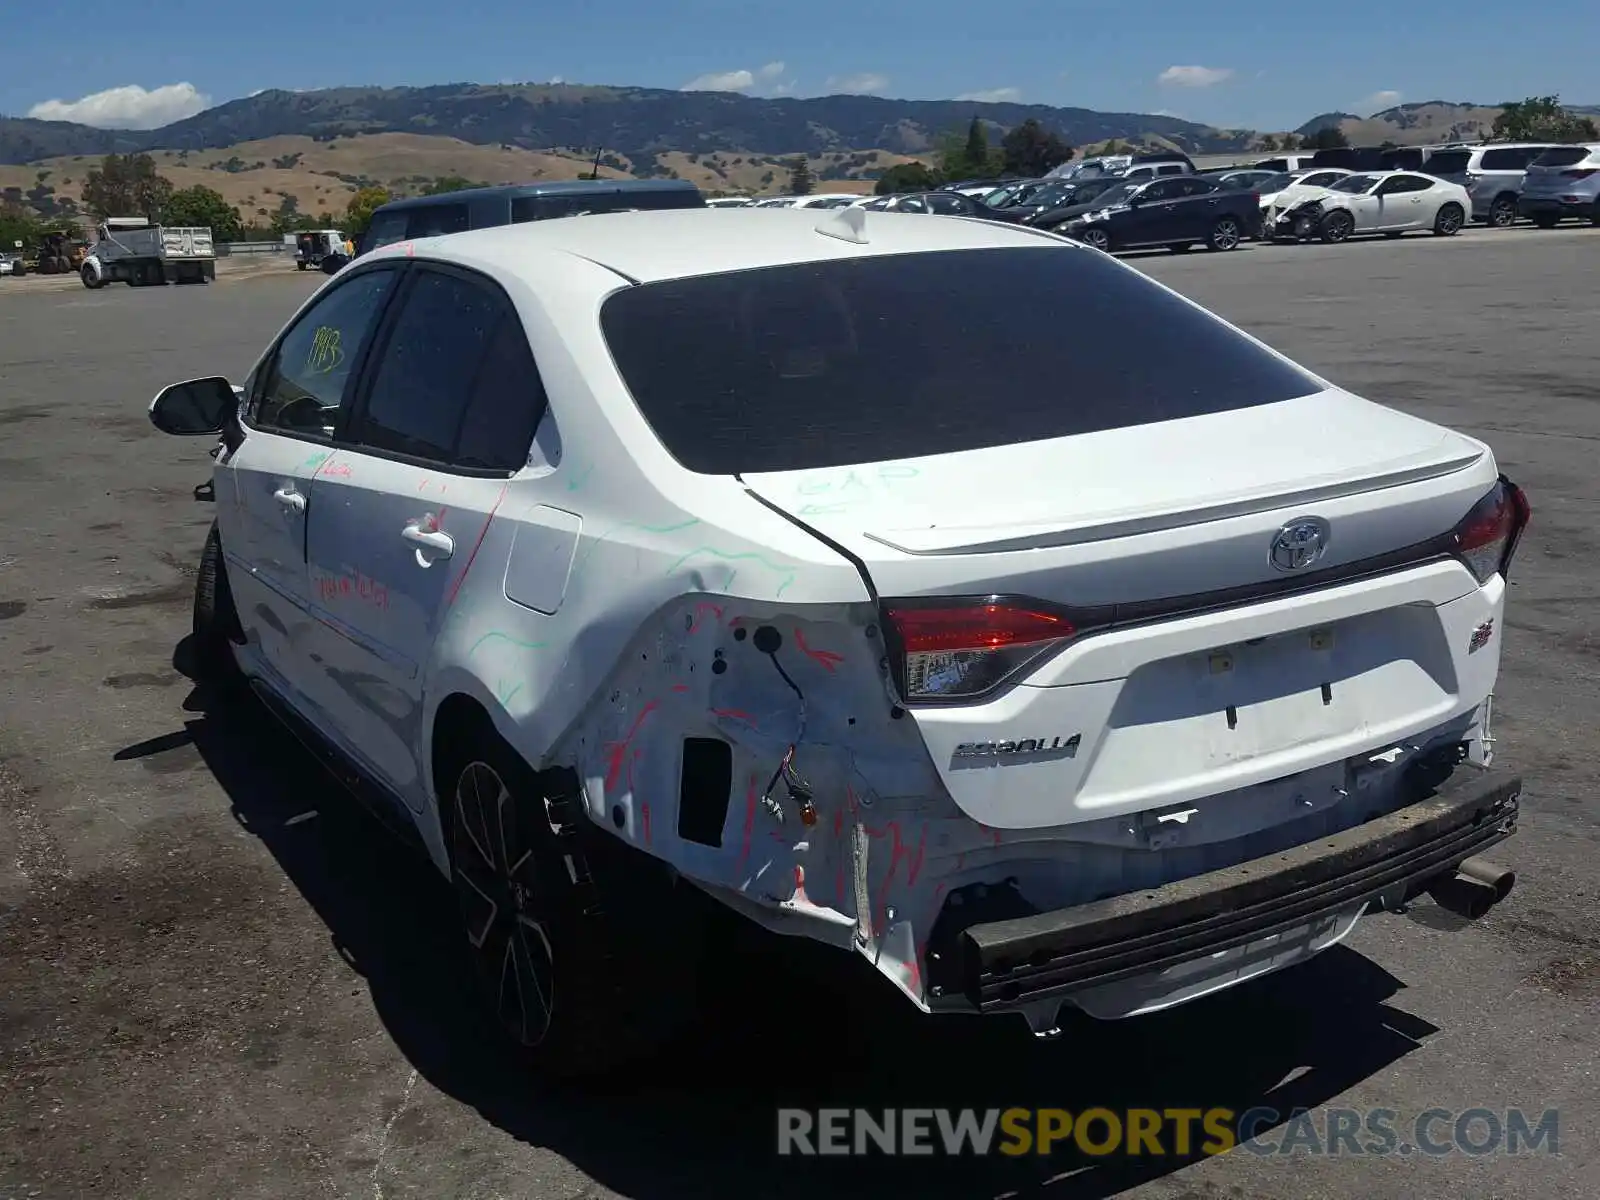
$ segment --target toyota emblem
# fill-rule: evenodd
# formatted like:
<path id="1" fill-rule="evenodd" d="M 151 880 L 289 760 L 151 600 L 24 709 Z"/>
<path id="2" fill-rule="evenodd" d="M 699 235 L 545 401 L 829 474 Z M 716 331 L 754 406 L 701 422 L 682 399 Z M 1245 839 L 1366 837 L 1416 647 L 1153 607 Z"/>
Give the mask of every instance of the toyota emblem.
<path id="1" fill-rule="evenodd" d="M 1270 562 L 1275 569 L 1286 572 L 1300 571 L 1313 565 L 1325 554 L 1331 531 L 1326 521 L 1315 517 L 1304 517 L 1285 524 L 1275 535 L 1270 547 Z"/>

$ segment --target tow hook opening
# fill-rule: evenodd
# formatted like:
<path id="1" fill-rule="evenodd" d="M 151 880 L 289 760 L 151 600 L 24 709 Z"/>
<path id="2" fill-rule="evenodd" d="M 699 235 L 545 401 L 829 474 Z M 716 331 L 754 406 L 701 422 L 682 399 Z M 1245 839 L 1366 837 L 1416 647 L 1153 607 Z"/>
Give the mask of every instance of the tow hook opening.
<path id="1" fill-rule="evenodd" d="M 1515 873 L 1508 868 L 1479 857 L 1473 857 L 1463 861 L 1453 874 L 1437 880 L 1428 888 L 1428 893 L 1442 908 L 1470 920 L 1481 917 L 1510 894 L 1515 884 Z"/>

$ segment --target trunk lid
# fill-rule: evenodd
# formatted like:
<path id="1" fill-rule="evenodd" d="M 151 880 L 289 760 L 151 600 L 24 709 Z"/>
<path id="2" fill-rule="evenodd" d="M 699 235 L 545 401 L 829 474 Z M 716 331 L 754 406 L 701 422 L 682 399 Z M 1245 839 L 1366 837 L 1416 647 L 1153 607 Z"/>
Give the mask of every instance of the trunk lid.
<path id="1" fill-rule="evenodd" d="M 1284 510 L 1350 508 L 1350 498 L 1388 493 L 1401 510 L 1370 500 L 1353 506 L 1367 513 L 1341 527 L 1329 548 L 1327 565 L 1381 554 L 1440 534 L 1456 519 L 1401 500 L 1407 487 L 1461 471 L 1485 457 L 1484 446 L 1438 426 L 1333 389 L 1297 400 L 1191 418 L 956 454 L 818 471 L 747 475 L 744 482 L 759 496 L 863 560 L 881 596 L 960 594 L 978 587 L 1077 605 L 1127 603 L 1258 582 L 1275 577 L 1260 532 L 1276 530 Z"/>

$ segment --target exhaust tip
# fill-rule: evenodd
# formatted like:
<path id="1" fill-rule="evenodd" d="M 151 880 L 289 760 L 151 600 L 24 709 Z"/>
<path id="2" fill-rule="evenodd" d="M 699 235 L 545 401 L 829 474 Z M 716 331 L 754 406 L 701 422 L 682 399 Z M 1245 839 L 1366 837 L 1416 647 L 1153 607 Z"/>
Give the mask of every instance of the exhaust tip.
<path id="1" fill-rule="evenodd" d="M 1435 902 L 1448 911 L 1470 920 L 1478 919 L 1509 895 L 1514 886 L 1515 874 L 1508 869 L 1480 858 L 1471 858 L 1462 863 L 1454 874 L 1436 881 L 1428 890 Z"/>

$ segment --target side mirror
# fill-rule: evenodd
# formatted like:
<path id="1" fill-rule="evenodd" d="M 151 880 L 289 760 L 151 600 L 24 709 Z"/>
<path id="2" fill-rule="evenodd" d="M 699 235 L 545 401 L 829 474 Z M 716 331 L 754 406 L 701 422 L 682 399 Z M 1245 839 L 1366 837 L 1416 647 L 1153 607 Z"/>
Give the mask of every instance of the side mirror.
<path id="1" fill-rule="evenodd" d="M 213 436 L 221 434 L 232 416 L 237 413 L 239 393 L 225 378 L 208 377 L 174 384 L 163 390 L 151 403 L 149 415 L 153 425 L 162 432 L 178 436 Z"/>

